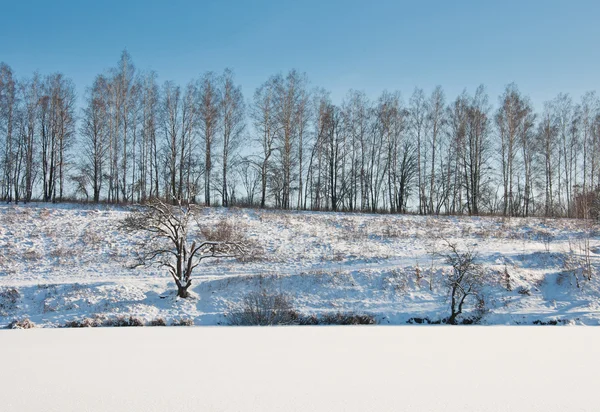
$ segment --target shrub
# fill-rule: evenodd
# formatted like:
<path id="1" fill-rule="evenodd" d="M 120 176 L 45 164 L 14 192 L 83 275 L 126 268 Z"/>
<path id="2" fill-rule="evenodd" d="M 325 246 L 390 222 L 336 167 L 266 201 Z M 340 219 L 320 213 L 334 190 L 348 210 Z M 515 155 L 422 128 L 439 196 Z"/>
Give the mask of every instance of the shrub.
<path id="1" fill-rule="evenodd" d="M 58 246 L 50 252 L 50 256 L 54 258 L 60 259 L 61 258 L 72 257 L 74 253 L 74 251 L 72 248 L 68 248 L 63 246 Z"/>
<path id="2" fill-rule="evenodd" d="M 21 297 L 21 296 L 18 290 L 14 288 L 8 288 L 0 291 L 0 316 L 6 316 L 12 312 L 17 309 L 17 304 Z"/>
<path id="3" fill-rule="evenodd" d="M 318 320 L 318 324 L 323 325 L 371 325 L 378 324 L 374 316 L 368 314 L 364 314 L 342 313 L 339 312 L 334 314 L 326 314 L 321 316 Z"/>
<path id="4" fill-rule="evenodd" d="M 40 252 L 32 248 L 28 250 L 24 252 L 23 251 L 22 257 L 23 259 L 31 261 L 40 260 L 43 256 Z"/>
<path id="5" fill-rule="evenodd" d="M 280 293 L 276 293 L 264 290 L 250 292 L 244 296 L 240 307 L 231 312 L 227 316 L 230 324 L 238 326 L 247 326 L 258 325 L 262 326 L 273 325 L 287 325 L 294 324 L 298 319 L 298 315 L 292 308 L 290 299 L 287 295 Z"/>
<path id="6" fill-rule="evenodd" d="M 449 318 L 439 319 L 435 320 L 431 320 L 426 317 L 422 318 L 414 317 L 409 319 L 406 323 L 409 324 L 423 324 L 430 325 L 449 324 Z M 481 316 L 477 314 L 472 317 L 465 317 L 455 321 L 451 324 L 458 325 L 468 325 L 479 324 L 481 321 Z"/>
<path id="7" fill-rule="evenodd" d="M 79 320 L 73 320 L 65 323 L 63 327 L 68 328 L 76 328 L 97 327 L 102 327 L 105 320 L 98 316 L 92 318 L 86 318 Z"/>
<path id="8" fill-rule="evenodd" d="M 216 225 L 212 226 L 203 226 L 199 229 L 204 238 L 209 241 L 222 242 L 235 241 L 239 241 L 239 231 L 233 223 L 224 219 L 219 221 Z"/>
<path id="9" fill-rule="evenodd" d="M 86 247 L 93 247 L 101 245 L 104 239 L 100 232 L 93 230 L 89 229 L 85 229 L 80 238 Z"/>
<path id="10" fill-rule="evenodd" d="M 149 326 L 166 326 L 166 323 L 164 319 L 162 318 L 156 318 L 152 320 L 151 320 L 149 324 Z"/>
<path id="11" fill-rule="evenodd" d="M 249 241 L 245 241 L 246 251 L 245 253 L 240 255 L 236 257 L 237 261 L 242 263 L 263 262 L 268 260 L 268 257 L 262 247 L 258 245 L 254 242 Z"/>
<path id="12" fill-rule="evenodd" d="M 430 319 L 426 317 L 424 318 L 414 317 L 409 319 L 406 323 L 411 324 L 440 324 L 443 322 L 440 320 L 430 320 Z"/>
<path id="13" fill-rule="evenodd" d="M 398 238 L 403 236 L 402 228 L 389 223 L 386 223 L 380 235 L 381 238 Z"/>
<path id="14" fill-rule="evenodd" d="M 505 264 L 503 272 L 501 274 L 501 282 L 506 289 L 508 291 L 512 291 L 511 277 L 508 271 L 506 264 Z"/>
<path id="15" fill-rule="evenodd" d="M 392 269 L 382 280 L 384 288 L 389 288 L 398 293 L 405 293 L 410 286 L 409 281 L 404 271 L 399 269 Z M 417 276 L 421 277 L 421 272 L 419 268 Z"/>
<path id="16" fill-rule="evenodd" d="M 547 321 L 535 320 L 531 323 L 534 325 L 551 325 L 555 326 L 556 325 L 560 325 L 568 323 L 569 322 L 565 319 L 552 319 Z"/>
<path id="17" fill-rule="evenodd" d="M 374 316 L 367 314 L 339 313 L 316 315 L 305 315 L 293 309 L 290 299 L 288 295 L 264 290 L 249 292 L 243 299 L 241 307 L 227 314 L 230 325 L 241 326 L 298 325 L 370 325 L 378 323 Z"/>
<path id="18" fill-rule="evenodd" d="M 26 318 L 22 320 L 13 320 L 8 326 L 7 324 L 7 329 L 28 329 L 35 328 L 35 324 L 32 322 L 27 318 Z"/>
<path id="19" fill-rule="evenodd" d="M 476 300 L 475 309 L 472 317 L 463 319 L 463 324 L 480 324 L 483 317 L 490 311 L 486 305 L 485 297 L 481 294 L 478 295 L 476 295 Z"/>
<path id="20" fill-rule="evenodd" d="M 139 318 L 131 316 L 128 317 L 124 316 L 120 316 L 113 319 L 109 319 L 103 322 L 103 326 L 122 327 L 137 327 L 144 326 L 144 322 Z"/>
<path id="21" fill-rule="evenodd" d="M 171 324 L 173 326 L 194 326 L 194 322 L 193 319 L 185 319 L 181 318 L 183 319 L 173 320 Z"/>

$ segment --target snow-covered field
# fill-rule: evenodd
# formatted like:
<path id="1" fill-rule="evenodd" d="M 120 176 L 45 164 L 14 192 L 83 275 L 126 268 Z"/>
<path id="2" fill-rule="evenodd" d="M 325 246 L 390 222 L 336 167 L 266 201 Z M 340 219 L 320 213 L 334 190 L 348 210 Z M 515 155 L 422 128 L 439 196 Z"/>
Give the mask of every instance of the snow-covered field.
<path id="1" fill-rule="evenodd" d="M 0 365 L 0 410 L 9 412 L 164 412 L 168 411 L 253 412 L 399 412 L 596 412 L 598 408 L 597 389 L 599 385 L 600 328 L 480 327 L 364 327 L 187 328 L 142 328 L 44 329 L 21 331 L 0 331 Z"/>
<path id="2" fill-rule="evenodd" d="M 435 321 L 449 316 L 448 293 L 442 282 L 450 269 L 443 256 L 447 251 L 446 242 L 456 242 L 461 249 L 474 248 L 485 271 L 485 310 L 479 313 L 482 324 L 529 324 L 541 322 L 596 325 L 600 323 L 600 232 L 589 221 L 484 217 L 436 217 L 377 215 L 210 208 L 203 210 L 202 220 L 211 225 L 225 218 L 260 249 L 253 259 L 206 261 L 196 269 L 191 299 L 177 299 L 172 278 L 161 268 L 129 268 L 133 260 L 135 235 L 121 231 L 117 225 L 129 213 L 126 208 L 99 206 L 33 204 L 24 206 L 4 205 L 0 207 L 0 327 L 27 317 L 38 326 L 56 327 L 85 318 L 111 319 L 121 316 L 133 316 L 147 322 L 160 318 L 169 323 L 189 319 L 196 325 L 228 324 L 226 315 L 248 292 L 262 290 L 286 293 L 290 296 L 294 309 L 304 314 L 347 313 L 372 314 L 380 324 L 404 324 L 412 318 L 426 318 Z M 465 317 L 473 316 L 474 306 L 469 303 Z M 590 268 L 592 280 L 586 280 L 584 271 Z M 506 272 L 510 278 L 507 288 Z"/>

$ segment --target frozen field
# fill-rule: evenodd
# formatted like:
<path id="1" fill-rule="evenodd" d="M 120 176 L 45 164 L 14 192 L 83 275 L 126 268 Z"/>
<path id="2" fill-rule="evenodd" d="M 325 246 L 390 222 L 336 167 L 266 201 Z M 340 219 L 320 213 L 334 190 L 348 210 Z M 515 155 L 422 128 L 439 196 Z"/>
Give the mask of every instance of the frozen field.
<path id="1" fill-rule="evenodd" d="M 446 242 L 456 243 L 461 248 L 473 247 L 485 272 L 485 308 L 479 312 L 482 324 L 522 324 L 545 323 L 598 325 L 600 321 L 600 232 L 588 222 L 572 220 L 405 216 L 266 211 L 243 209 L 204 208 L 202 220 L 209 226 L 225 218 L 257 247 L 251 259 L 207 261 L 196 269 L 191 299 L 176 299 L 174 282 L 163 268 L 131 268 L 135 237 L 120 230 L 118 224 L 129 212 L 122 207 L 35 204 L 24 206 L 4 205 L 0 207 L 0 327 L 16 319 L 28 318 L 39 327 L 59 327 L 71 321 L 94 317 L 101 319 L 132 315 L 146 323 L 161 317 L 167 324 L 184 319 L 196 325 L 228 324 L 227 315 L 248 292 L 262 290 L 286 293 L 290 296 L 294 309 L 304 314 L 347 313 L 371 314 L 382 324 L 404 324 L 412 318 L 426 318 L 435 322 L 449 315 L 448 293 L 443 281 L 450 269 L 443 256 L 447 251 Z M 465 317 L 473 315 L 474 305 L 468 304 Z"/>
<path id="2" fill-rule="evenodd" d="M 598 410 L 597 389 L 599 385 L 600 328 L 476 327 L 423 326 L 419 327 L 363 327 L 190 328 L 114 328 L 11 331 L 0 331 L 2 372 L 0 382 L 3 411 L 36 412 L 162 412 L 166 411 L 257 412 L 392 412 L 403 411 L 452 412 L 593 412 Z"/>

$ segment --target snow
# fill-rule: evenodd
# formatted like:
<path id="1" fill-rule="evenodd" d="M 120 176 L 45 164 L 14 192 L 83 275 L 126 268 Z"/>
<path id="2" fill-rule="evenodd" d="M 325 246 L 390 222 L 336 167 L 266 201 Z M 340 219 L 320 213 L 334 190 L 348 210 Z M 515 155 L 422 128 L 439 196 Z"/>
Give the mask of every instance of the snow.
<path id="1" fill-rule="evenodd" d="M 535 322 L 596 325 L 600 324 L 600 280 L 598 275 L 600 244 L 597 227 L 581 220 L 560 219 L 477 217 L 429 217 L 406 215 L 380 215 L 213 208 L 202 209 L 202 221 L 213 224 L 224 218 L 234 222 L 238 230 L 264 250 L 260 257 L 246 261 L 231 259 L 205 261 L 195 269 L 190 300 L 175 297 L 175 284 L 163 268 L 130 268 L 134 254 L 134 243 L 141 235 L 126 234 L 117 226 L 131 209 L 122 207 L 42 204 L 0 206 L 0 328 L 17 319 L 29 318 L 40 327 L 57 327 L 74 320 L 97 316 L 108 318 L 132 315 L 148 322 L 161 317 L 168 322 L 189 318 L 196 325 L 227 324 L 226 313 L 250 291 L 265 289 L 289 294 L 295 309 L 307 314 L 346 312 L 373 314 L 381 324 L 404 324 L 411 318 L 441 319 L 449 315 L 449 304 L 442 280 L 449 269 L 442 256 L 445 241 L 456 242 L 463 248 L 473 247 L 486 273 L 485 299 L 488 311 L 482 319 L 482 324 L 531 324 Z M 583 280 L 581 275 L 584 241 L 589 234 L 592 281 Z M 512 290 L 508 291 L 500 278 L 505 269 L 510 273 Z M 417 266 L 423 278 L 417 281 Z"/>
<path id="2" fill-rule="evenodd" d="M 482 412 L 526 411 L 530 412 L 597 411 L 598 370 L 600 355 L 600 329 L 581 327 L 559 328 L 527 327 L 454 327 L 444 326 L 400 327 L 365 326 L 361 327 L 175 328 L 36 329 L 23 331 L 0 331 L 1 351 L 0 393 L 3 411 L 36 412 L 162 412 L 166 411 L 265 412 L 409 411 Z M 183 342 L 187 350 L 183 360 L 177 349 Z"/>

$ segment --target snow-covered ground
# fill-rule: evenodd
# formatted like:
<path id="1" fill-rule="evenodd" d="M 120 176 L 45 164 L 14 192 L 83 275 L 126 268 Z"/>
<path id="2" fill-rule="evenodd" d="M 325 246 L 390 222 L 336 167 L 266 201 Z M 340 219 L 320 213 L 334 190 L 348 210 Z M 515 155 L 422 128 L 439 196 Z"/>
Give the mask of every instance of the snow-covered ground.
<path id="1" fill-rule="evenodd" d="M 484 324 L 531 324 L 537 321 L 596 325 L 600 323 L 600 232 L 589 222 L 565 219 L 558 220 L 485 217 L 427 217 L 210 208 L 202 211 L 202 220 L 211 225 L 225 218 L 262 250 L 254 259 L 206 261 L 196 269 L 191 299 L 176 299 L 173 281 L 163 268 L 130 268 L 134 253 L 134 240 L 141 235 L 127 234 L 118 228 L 119 222 L 129 213 L 128 209 L 99 206 L 33 204 L 24 206 L 4 205 L 0 207 L 0 326 L 26 317 L 38 326 L 57 327 L 71 321 L 90 317 L 107 318 L 134 316 L 146 322 L 159 318 L 169 323 L 183 319 L 198 325 L 228 324 L 226 313 L 236 306 L 249 291 L 263 290 L 287 293 L 297 311 L 308 314 L 343 313 L 372 314 L 382 324 L 404 324 L 411 318 L 443 319 L 449 315 L 449 303 L 443 281 L 449 270 L 442 255 L 448 252 L 444 242 L 456 242 L 462 250 L 473 247 L 486 273 Z M 592 269 L 591 281 L 584 279 L 586 249 Z M 470 303 L 465 317 L 473 315 L 473 307 Z M 510 291 L 506 284 L 506 272 L 510 277 Z"/>
<path id="2" fill-rule="evenodd" d="M 597 392 L 599 384 L 600 328 L 480 327 L 365 327 L 187 328 L 141 328 L 45 329 L 22 331 L 0 331 L 0 365 L 0 410 L 9 412 L 163 412 L 167 411 L 254 412 L 395 412 L 399 411 L 456 412 L 598 412 Z"/>

